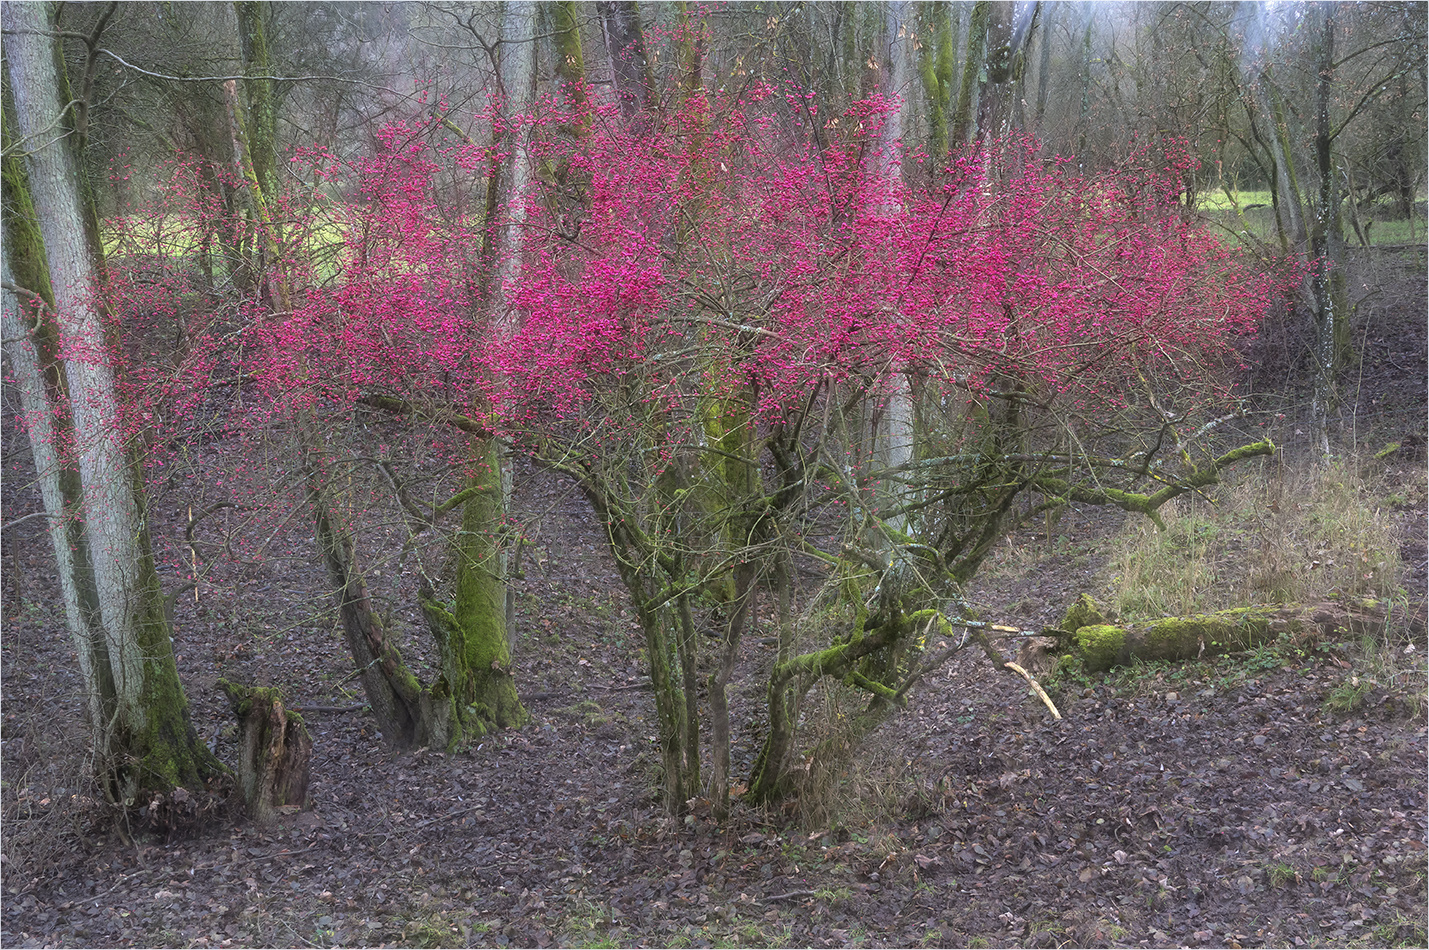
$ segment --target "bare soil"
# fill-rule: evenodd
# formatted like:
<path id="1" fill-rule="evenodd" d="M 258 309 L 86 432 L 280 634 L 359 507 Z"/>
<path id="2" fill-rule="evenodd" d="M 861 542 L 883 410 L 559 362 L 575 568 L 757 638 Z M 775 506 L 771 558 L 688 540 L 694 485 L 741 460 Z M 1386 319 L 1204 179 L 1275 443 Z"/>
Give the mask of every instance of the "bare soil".
<path id="1" fill-rule="evenodd" d="M 519 480 L 517 506 L 533 537 L 518 584 L 516 674 L 533 723 L 456 755 L 390 752 L 362 706 L 301 514 L 269 535 L 265 555 L 216 571 L 194 595 L 175 565 L 190 506 L 204 504 L 204 485 L 180 484 L 163 493 L 155 534 L 172 578 L 176 645 L 196 728 L 228 762 L 236 758 L 231 718 L 216 679 L 282 686 L 313 732 L 312 806 L 260 830 L 221 804 L 198 832 L 164 835 L 165 811 L 117 823 L 87 783 L 80 683 L 60 612 L 43 520 L 18 520 L 40 509 L 24 433 L 8 424 L 4 434 L 3 671 L 3 869 L 0 941 L 7 946 L 1069 946 L 1423 946 L 1426 941 L 1426 735 L 1423 668 L 1364 690 L 1370 659 L 1354 644 L 1328 644 L 1057 684 L 1058 723 L 1017 679 L 966 653 L 923 688 L 908 711 L 879 733 L 840 786 L 799 815 L 740 808 L 718 825 L 701 802 L 681 821 L 663 816 L 654 796 L 654 710 L 636 659 L 641 641 L 599 533 L 569 486 L 530 470 Z M 1371 452 L 1400 441 L 1384 461 L 1407 487 L 1391 517 L 1402 527 L 1407 621 L 1379 648 L 1422 658 L 1426 578 L 1424 470 L 1425 302 L 1422 258 L 1369 267 L 1381 295 L 1360 313 L 1354 441 Z M 1057 525 L 1018 533 L 970 595 L 986 617 L 1032 629 L 1054 622 L 1076 593 L 1099 587 L 1100 547 L 1120 522 L 1102 511 L 1070 511 Z M 738 769 L 747 768 L 759 738 L 749 729 L 771 653 L 756 628 L 732 696 Z M 250 477 L 240 446 L 219 441 L 193 449 L 210 477 Z M 400 628 L 415 579 L 396 577 L 386 591 Z M 1294 411 L 1273 434 L 1295 449 Z M 1285 343 L 1277 357 L 1292 367 L 1299 351 Z M 1294 408 L 1300 397 L 1283 388 L 1272 395 Z"/>

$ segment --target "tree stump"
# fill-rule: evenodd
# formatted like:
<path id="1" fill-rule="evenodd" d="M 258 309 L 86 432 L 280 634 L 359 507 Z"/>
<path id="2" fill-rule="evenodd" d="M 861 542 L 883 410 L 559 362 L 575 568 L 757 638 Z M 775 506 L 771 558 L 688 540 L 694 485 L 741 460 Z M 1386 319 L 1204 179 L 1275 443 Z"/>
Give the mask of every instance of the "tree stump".
<path id="1" fill-rule="evenodd" d="M 277 688 L 247 687 L 220 680 L 218 684 L 225 693 L 239 722 L 240 754 L 237 769 L 239 782 L 248 815 L 259 824 L 271 824 L 282 807 L 309 808 L 308 790 L 312 740 L 300 716 L 285 709 L 280 692 Z"/>

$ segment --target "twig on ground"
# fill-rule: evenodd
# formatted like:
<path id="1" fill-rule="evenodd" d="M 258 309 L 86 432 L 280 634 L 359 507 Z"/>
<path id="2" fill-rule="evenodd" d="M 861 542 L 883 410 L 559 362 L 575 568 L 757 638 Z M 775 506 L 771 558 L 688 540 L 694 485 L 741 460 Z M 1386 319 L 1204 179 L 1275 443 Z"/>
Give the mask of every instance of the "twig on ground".
<path id="1" fill-rule="evenodd" d="M 447 814 L 423 821 L 409 826 L 409 830 L 417 830 L 479 809 L 485 807 L 485 804 L 477 805 L 474 804 L 448 813 Z"/>
<path id="2" fill-rule="evenodd" d="M 651 685 L 651 681 L 647 679 L 632 684 L 618 685 L 613 686 L 601 684 L 587 684 L 588 688 L 609 690 L 612 691 L 620 691 L 649 688 Z"/>
<path id="3" fill-rule="evenodd" d="M 1047 693 L 1025 669 L 1015 663 L 1007 662 L 1004 666 L 1021 675 L 1030 685 L 1050 711 L 1054 719 L 1059 721 L 1063 718 L 1057 708 Z"/>
<path id="4" fill-rule="evenodd" d="M 812 897 L 816 896 L 816 892 L 812 890 L 799 890 L 764 898 L 757 903 L 766 904 L 787 900 L 792 900 Z"/>
<path id="5" fill-rule="evenodd" d="M 301 714 L 318 713 L 342 713 L 359 711 L 367 708 L 369 704 L 365 702 L 344 706 L 307 705 L 290 707 L 290 711 Z"/>

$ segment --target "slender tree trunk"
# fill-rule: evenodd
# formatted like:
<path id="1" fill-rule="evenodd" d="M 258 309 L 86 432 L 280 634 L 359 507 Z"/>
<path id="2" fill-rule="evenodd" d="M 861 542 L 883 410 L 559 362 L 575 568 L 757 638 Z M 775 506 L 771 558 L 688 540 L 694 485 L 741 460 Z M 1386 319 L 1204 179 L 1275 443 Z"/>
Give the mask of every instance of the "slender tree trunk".
<path id="1" fill-rule="evenodd" d="M 317 545 L 325 565 L 345 636 L 378 726 L 388 742 L 399 748 L 412 748 L 425 734 L 421 723 L 422 691 L 420 683 L 405 665 L 397 648 L 389 642 L 384 626 L 372 606 L 363 574 L 356 561 L 355 544 L 350 529 L 336 519 L 326 476 L 320 466 L 321 455 L 312 436 L 305 436 L 305 459 L 309 506 L 314 516 Z"/>
<path id="2" fill-rule="evenodd" d="M 902 152 L 912 110 L 907 91 L 910 68 L 910 53 L 905 24 L 912 5 L 900 2 L 889 2 L 885 7 L 885 34 L 888 45 L 887 94 L 894 96 L 904 93 L 903 101 L 885 122 L 881 130 L 879 175 L 887 184 L 890 195 L 887 205 L 876 209 L 879 214 L 891 219 L 902 210 L 894 205 L 903 185 Z M 912 461 L 914 439 L 913 424 L 913 405 L 909 381 L 904 366 L 892 365 L 885 379 L 882 429 L 876 438 L 876 458 L 883 467 L 893 470 Z M 880 507 L 896 506 L 898 502 L 892 487 L 896 483 L 886 479 L 880 490 Z M 895 514 L 888 522 L 888 527 L 900 534 L 906 532 L 906 519 Z"/>
<path id="3" fill-rule="evenodd" d="M 17 127 L 26 148 L 29 193 L 44 241 L 70 416 L 84 530 L 95 596 L 94 622 L 71 632 L 77 638 L 103 641 L 88 654 L 105 662 L 108 669 L 91 677 L 86 686 L 113 689 L 100 697 L 95 764 L 105 788 L 127 806 L 148 792 L 201 784 L 223 770 L 194 732 L 177 672 L 159 579 L 153 564 L 138 487 L 139 479 L 124 432 L 106 336 L 96 304 L 95 247 L 90 246 L 80 194 L 77 163 L 64 137 L 55 134 L 65 126 L 55 54 L 45 5 L 7 2 L 2 9 L 10 32 L 5 52 Z M 63 520 L 63 508 L 49 513 Z"/>
<path id="4" fill-rule="evenodd" d="M 1349 351 L 1349 327 L 1342 266 L 1343 245 L 1339 215 L 1340 202 L 1331 150 L 1333 132 L 1329 112 L 1334 75 L 1334 39 L 1336 16 L 1333 6 L 1317 5 L 1312 12 L 1312 25 L 1319 29 L 1316 95 L 1315 100 L 1316 118 L 1314 144 L 1319 187 L 1310 234 L 1311 287 L 1313 304 L 1315 372 L 1312 412 L 1315 441 L 1322 456 L 1329 457 L 1329 414 L 1334 408 L 1336 377 Z"/>
<path id="5" fill-rule="evenodd" d="M 4 352 L 21 399 L 22 423 L 28 434 L 57 567 L 66 620 L 85 685 L 92 745 L 103 747 L 104 697 L 114 693 L 102 636 L 97 632 L 97 597 L 87 543 L 81 519 L 82 492 L 77 469 L 62 448 L 72 442 L 67 415 L 60 410 L 65 397 L 53 336 L 53 295 L 49 283 L 43 243 L 28 195 L 28 181 L 7 129 L 14 110 L 6 108 L 7 126 L 5 139 L 3 285 L 22 287 L 35 296 L 25 300 L 8 289 L 4 292 L 3 327 Z"/>
<path id="6" fill-rule="evenodd" d="M 249 150 L 255 176 L 268 197 L 277 193 L 277 117 L 273 91 L 271 59 L 267 42 L 266 25 L 271 6 L 268 0 L 235 0 L 233 5 L 237 20 L 245 74 L 244 86 L 249 118 Z"/>
<path id="7" fill-rule="evenodd" d="M 735 573 L 735 593 L 716 671 L 711 675 L 709 683 L 711 731 L 711 795 L 715 816 L 722 820 L 729 814 L 731 729 L 727 689 L 733 674 L 747 620 L 752 610 L 755 592 L 754 585 L 757 569 L 752 561 L 740 564 Z"/>
<path id="8" fill-rule="evenodd" d="M 1039 127 L 1045 127 L 1050 85 L 1049 78 L 1051 62 L 1051 48 L 1053 16 L 1057 3 L 1053 0 L 1043 4 L 1044 8 L 1042 29 L 1039 40 L 1039 62 L 1037 86 L 1037 98 L 1036 121 Z"/>
<path id="9" fill-rule="evenodd" d="M 1272 80 L 1266 71 L 1251 83 L 1251 93 L 1257 109 L 1270 125 L 1264 138 L 1272 160 L 1274 198 L 1278 229 L 1283 249 L 1290 252 L 1299 250 L 1306 237 L 1300 189 L 1291 150 L 1290 133 L 1282 104 L 1271 88 Z"/>
<path id="10" fill-rule="evenodd" d="M 778 802 L 789 791 L 790 783 L 788 761 L 794 746 L 798 695 L 794 685 L 787 680 L 771 676 L 766 696 L 768 733 L 752 768 L 749 783 L 749 798 L 756 803 Z M 774 665 L 775 670 L 785 667 L 793 658 L 795 647 L 792 610 L 794 570 L 786 551 L 775 555 L 771 578 L 778 609 L 778 643 Z"/>
<path id="11" fill-rule="evenodd" d="M 1089 9 L 1084 7 L 1081 11 L 1084 23 L 1081 48 L 1080 67 L 1080 85 L 1081 91 L 1079 115 L 1077 125 L 1078 134 L 1077 139 L 1076 154 L 1082 162 L 1087 162 L 1087 135 L 1091 109 L 1091 79 L 1093 16 Z"/>
<path id="12" fill-rule="evenodd" d="M 583 106 L 586 102 L 584 55 L 578 23 L 579 5 L 571 0 L 562 0 L 551 6 L 554 38 L 555 71 L 568 103 L 576 107 Z"/>
<path id="13" fill-rule="evenodd" d="M 929 153 L 937 160 L 942 161 L 947 154 L 949 138 L 948 109 L 953 73 L 953 43 L 951 18 L 947 3 L 941 1 L 918 6 L 918 34 L 923 44 L 918 57 L 920 75 L 926 99 Z"/>

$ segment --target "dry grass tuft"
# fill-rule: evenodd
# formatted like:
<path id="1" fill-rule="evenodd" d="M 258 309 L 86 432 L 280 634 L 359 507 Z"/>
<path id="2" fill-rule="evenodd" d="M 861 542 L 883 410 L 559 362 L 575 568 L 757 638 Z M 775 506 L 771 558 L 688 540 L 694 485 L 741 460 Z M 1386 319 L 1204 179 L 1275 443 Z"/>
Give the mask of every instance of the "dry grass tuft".
<path id="1" fill-rule="evenodd" d="M 1399 540 L 1386 515 L 1388 489 L 1372 474 L 1372 466 L 1343 458 L 1304 470 L 1288 470 L 1280 459 L 1267 460 L 1209 495 L 1178 499 L 1163 509 L 1164 532 L 1145 520 L 1132 521 L 1120 536 L 1111 563 L 1111 598 L 1126 619 L 1181 615 L 1255 604 L 1304 603 L 1336 597 L 1402 598 Z"/>

